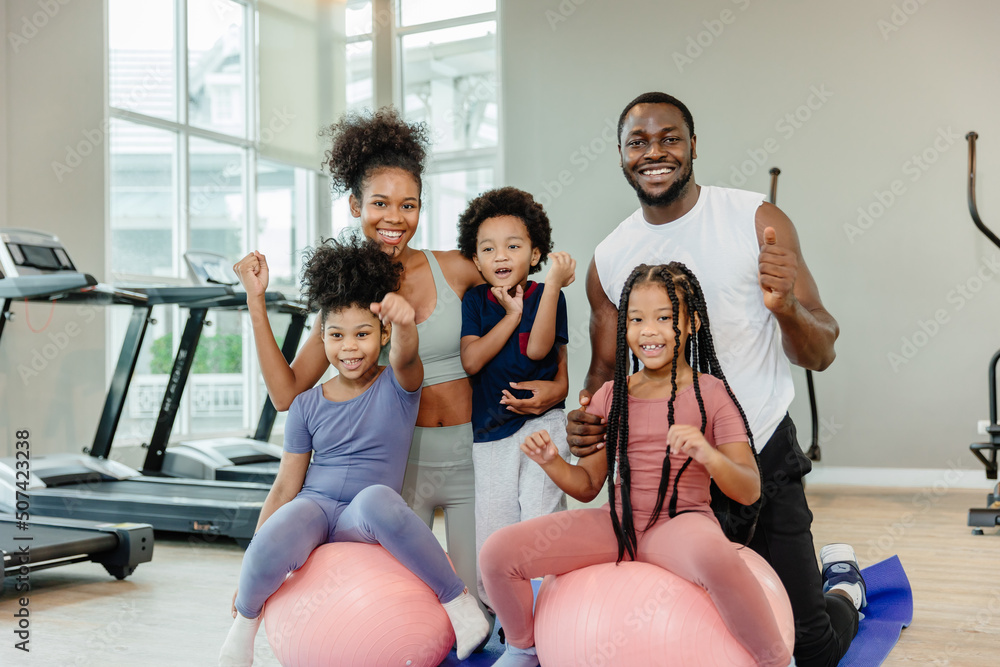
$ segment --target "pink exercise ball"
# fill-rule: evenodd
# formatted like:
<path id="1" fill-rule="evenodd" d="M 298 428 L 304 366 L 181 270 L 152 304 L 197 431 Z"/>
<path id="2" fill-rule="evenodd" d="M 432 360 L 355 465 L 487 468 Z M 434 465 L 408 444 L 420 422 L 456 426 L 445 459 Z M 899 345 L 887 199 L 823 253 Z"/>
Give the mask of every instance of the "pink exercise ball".
<path id="1" fill-rule="evenodd" d="M 263 611 L 266 634 L 274 654 L 283 667 L 434 667 L 444 660 L 456 640 L 446 612 L 431 589 L 379 545 L 343 542 L 322 545 L 313 551 L 302 568 L 292 573 L 266 603 Z"/>
<path id="2" fill-rule="evenodd" d="M 658 566 L 640 562 L 596 564 L 557 577 L 547 576 L 539 589 L 535 610 L 535 638 L 539 661 L 546 667 L 576 667 L 583 665 L 598 667 L 673 665 L 688 667 L 751 667 L 755 664 L 750 655 L 729 632 L 705 590 Z M 764 559 L 747 547 L 738 552 L 761 585 L 772 608 L 784 641 L 790 653 L 794 645 L 794 623 L 790 603 L 780 580 Z"/>

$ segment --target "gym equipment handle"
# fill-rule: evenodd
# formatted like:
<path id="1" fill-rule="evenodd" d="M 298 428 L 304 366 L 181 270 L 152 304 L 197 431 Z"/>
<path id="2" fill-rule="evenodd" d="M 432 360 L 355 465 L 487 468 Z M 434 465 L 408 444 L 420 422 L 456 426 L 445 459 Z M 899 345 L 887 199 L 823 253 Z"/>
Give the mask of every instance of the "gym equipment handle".
<path id="1" fill-rule="evenodd" d="M 978 212 L 975 193 L 976 165 L 976 141 L 978 137 L 978 133 L 974 131 L 970 131 L 966 136 L 969 146 L 968 189 L 968 205 L 970 213 L 974 223 L 986 237 L 990 239 L 999 249 L 1000 247 L 1000 239 L 983 222 Z"/>

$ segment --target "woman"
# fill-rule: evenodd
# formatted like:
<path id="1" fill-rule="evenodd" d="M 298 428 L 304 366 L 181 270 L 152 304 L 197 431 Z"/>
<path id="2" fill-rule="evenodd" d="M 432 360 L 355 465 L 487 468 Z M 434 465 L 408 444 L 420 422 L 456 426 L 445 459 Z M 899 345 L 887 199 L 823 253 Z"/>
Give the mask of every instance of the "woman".
<path id="1" fill-rule="evenodd" d="M 484 281 L 473 263 L 456 251 L 422 251 L 408 246 L 417 229 L 427 138 L 426 126 L 406 124 L 394 109 L 386 107 L 370 115 L 348 114 L 326 131 L 332 141 L 324 162 L 337 194 L 349 192 L 350 209 L 365 236 L 378 242 L 384 251 L 405 268 L 399 293 L 413 306 L 419 337 L 419 354 L 424 366 L 423 389 L 403 486 L 403 497 L 418 516 L 431 526 L 435 509 L 442 508 L 446 522 L 447 550 L 457 572 L 471 591 L 476 591 L 475 521 L 472 455 L 471 386 L 460 359 L 461 303 L 465 290 Z M 233 267 L 246 289 L 255 342 L 268 393 L 278 410 L 286 410 L 296 395 L 314 386 L 329 366 L 318 326 L 310 335 L 290 365 L 284 360 L 270 327 L 263 298 L 268 276 L 265 256 L 254 251 Z M 512 388 L 532 391 L 531 399 L 505 398 L 506 408 L 521 414 L 541 414 L 566 397 L 568 385 L 564 352 L 556 380 L 519 383 Z"/>

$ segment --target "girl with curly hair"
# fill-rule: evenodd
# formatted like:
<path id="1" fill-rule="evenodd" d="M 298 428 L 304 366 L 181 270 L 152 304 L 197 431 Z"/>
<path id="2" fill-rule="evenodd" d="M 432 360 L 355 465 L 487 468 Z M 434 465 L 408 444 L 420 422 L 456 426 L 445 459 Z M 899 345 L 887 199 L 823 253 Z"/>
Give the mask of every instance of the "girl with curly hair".
<path id="1" fill-rule="evenodd" d="M 262 509 L 255 534 L 245 554 L 233 611 L 235 620 L 221 652 L 219 664 L 228 667 L 252 665 L 254 640 L 265 601 L 279 588 L 288 573 L 301 567 L 317 545 L 339 541 L 379 543 L 435 592 L 448 614 L 456 633 L 459 659 L 466 657 L 488 635 L 489 625 L 473 597 L 453 569 L 431 530 L 406 505 L 399 494 L 425 373 L 418 352 L 418 337 L 412 306 L 397 293 L 403 267 L 393 261 L 371 240 L 354 239 L 341 242 L 328 242 L 313 251 L 306 264 L 303 283 L 311 304 L 320 308 L 321 335 L 326 359 L 339 371 L 335 377 L 296 396 L 288 411 L 283 455 L 277 476 Z M 379 364 L 381 349 L 392 340 L 387 367 Z"/>
<path id="2" fill-rule="evenodd" d="M 471 384 L 460 359 L 461 301 L 467 289 L 483 282 L 475 264 L 457 250 L 433 251 L 415 249 L 409 245 L 417 230 L 428 131 L 425 126 L 405 123 L 394 109 L 387 107 L 374 113 L 346 115 L 326 131 L 332 142 L 324 160 L 336 194 L 349 193 L 350 209 L 365 236 L 377 242 L 385 254 L 404 269 L 398 294 L 412 305 L 419 334 L 419 354 L 424 366 L 423 389 L 403 484 L 403 496 L 411 508 L 430 526 L 437 508 L 444 510 L 448 552 L 458 574 L 470 589 L 476 591 L 476 567 Z M 271 331 L 263 298 L 268 276 L 265 256 L 255 252 L 248 255 L 234 267 L 247 291 L 249 310 L 262 371 L 273 404 L 284 411 L 296 396 L 314 385 L 329 366 L 319 333 L 310 336 L 290 365 L 285 361 Z M 564 399 L 569 388 L 563 351 L 556 380 L 520 383 L 514 388 L 530 391 L 531 397 L 505 399 L 505 408 L 517 414 L 541 414 Z"/>

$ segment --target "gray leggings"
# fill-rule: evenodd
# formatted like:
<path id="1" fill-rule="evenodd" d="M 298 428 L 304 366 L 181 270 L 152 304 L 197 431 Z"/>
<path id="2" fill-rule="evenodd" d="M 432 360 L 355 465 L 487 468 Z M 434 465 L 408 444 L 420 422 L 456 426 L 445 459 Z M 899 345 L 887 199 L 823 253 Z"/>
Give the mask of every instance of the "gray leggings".
<path id="1" fill-rule="evenodd" d="M 268 597 L 278 589 L 289 572 L 299 569 L 317 546 L 330 542 L 379 543 L 400 562 L 429 586 L 443 603 L 452 600 L 461 594 L 465 585 L 451 568 L 435 536 L 404 503 L 398 493 L 387 486 L 373 485 L 362 490 L 348 504 L 301 493 L 270 516 L 254 537 L 245 554 L 241 570 L 236 608 L 246 618 L 257 618 Z"/>
<path id="2" fill-rule="evenodd" d="M 474 474 L 472 459 L 473 433 L 471 423 L 461 425 L 429 428 L 419 427 L 415 428 L 403 484 L 402 497 L 418 517 L 431 527 L 436 507 L 444 511 L 447 551 L 457 573 L 472 594 L 477 596 L 477 584 Z"/>

